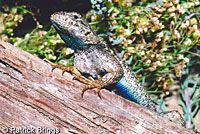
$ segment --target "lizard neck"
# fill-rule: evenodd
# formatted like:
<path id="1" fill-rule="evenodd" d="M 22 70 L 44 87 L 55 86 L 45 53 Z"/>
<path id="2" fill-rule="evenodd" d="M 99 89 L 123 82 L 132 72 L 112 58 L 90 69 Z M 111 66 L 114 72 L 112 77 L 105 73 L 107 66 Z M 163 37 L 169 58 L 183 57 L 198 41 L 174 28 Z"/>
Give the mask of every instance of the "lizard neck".
<path id="1" fill-rule="evenodd" d="M 65 34 L 64 34 L 61 32 L 59 32 L 59 34 L 61 38 L 66 44 L 66 45 L 76 51 L 77 50 L 86 50 L 90 48 L 91 47 L 95 47 L 100 49 L 101 48 L 107 48 L 107 44 L 101 40 L 96 40 L 98 41 L 94 44 L 87 44 L 82 40 L 81 40 L 77 37 L 70 37 L 69 35 Z"/>
<path id="2" fill-rule="evenodd" d="M 100 50 L 108 48 L 104 45 L 105 44 L 99 43 L 95 44 L 90 44 L 92 45 L 88 44 L 82 46 L 81 48 L 79 45 L 77 49 L 77 47 L 75 48 L 71 48 L 75 50 L 75 52 L 82 51 L 84 51 L 96 49 Z"/>
<path id="3" fill-rule="evenodd" d="M 67 47 L 69 47 L 75 50 L 78 50 L 81 49 L 79 50 L 86 49 L 88 48 L 88 45 L 84 44 L 84 42 L 80 40 L 79 39 L 74 37 L 72 39 L 71 37 L 67 35 L 62 33 L 63 32 L 59 32 L 59 34 L 62 40 L 66 43 Z"/>

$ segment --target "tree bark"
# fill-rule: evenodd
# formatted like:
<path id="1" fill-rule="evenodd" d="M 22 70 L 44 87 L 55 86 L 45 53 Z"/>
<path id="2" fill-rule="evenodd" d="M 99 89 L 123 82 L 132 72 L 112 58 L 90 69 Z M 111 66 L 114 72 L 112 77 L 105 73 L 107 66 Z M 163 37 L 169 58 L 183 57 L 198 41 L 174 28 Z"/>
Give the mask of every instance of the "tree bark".
<path id="1" fill-rule="evenodd" d="M 101 90 L 102 98 L 101 100 L 94 90 L 90 90 L 85 93 L 83 99 L 81 96 L 81 90 L 86 86 L 77 80 L 73 80 L 73 75 L 67 72 L 62 75 L 62 70 L 56 68 L 52 73 L 52 69 L 50 65 L 37 57 L 11 45 L 11 44 L 0 41 L 0 132 L 8 131 L 5 128 L 9 128 L 9 132 L 13 131 L 18 132 L 32 131 L 40 133 L 42 130 L 44 133 L 51 132 L 66 134 L 64 133 L 87 133 L 91 134 L 106 133 L 113 133 L 132 134 L 136 133 L 140 134 L 145 133 L 145 134 L 150 133 L 174 134 L 178 133 L 191 134 L 192 132 L 187 129 L 182 127 L 178 124 L 173 123 L 162 117 L 153 111 L 129 101 L 105 89 Z"/>

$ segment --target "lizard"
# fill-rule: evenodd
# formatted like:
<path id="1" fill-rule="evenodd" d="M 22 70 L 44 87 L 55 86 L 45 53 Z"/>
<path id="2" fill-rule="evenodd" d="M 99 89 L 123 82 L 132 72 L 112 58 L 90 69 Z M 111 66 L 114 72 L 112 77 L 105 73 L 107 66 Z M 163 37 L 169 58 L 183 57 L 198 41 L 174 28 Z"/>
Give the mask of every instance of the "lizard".
<path id="1" fill-rule="evenodd" d="M 66 71 L 73 73 L 76 76 L 73 78 L 78 80 L 87 85 L 82 91 L 81 96 L 83 97 L 84 92 L 89 89 L 97 88 L 97 92 L 99 97 L 101 98 L 100 90 L 104 87 L 111 85 L 115 85 L 122 93 L 125 98 L 157 112 L 157 113 L 173 122 L 180 124 L 185 127 L 185 122 L 181 114 L 177 111 L 160 112 L 155 104 L 147 93 L 145 89 L 139 81 L 134 73 L 129 68 L 125 61 L 120 58 L 111 51 L 110 50 L 106 42 L 94 32 L 90 25 L 83 19 L 81 15 L 75 12 L 67 12 L 61 11 L 52 14 L 50 18 L 52 24 L 60 36 L 62 40 L 66 43 L 66 47 L 71 47 L 74 51 L 74 57 L 73 66 L 63 66 L 52 63 L 46 59 L 46 61 L 50 63 L 52 67 L 52 69 L 59 68 L 63 70 L 63 74 Z M 88 74 L 89 76 L 88 78 L 81 74 Z"/>

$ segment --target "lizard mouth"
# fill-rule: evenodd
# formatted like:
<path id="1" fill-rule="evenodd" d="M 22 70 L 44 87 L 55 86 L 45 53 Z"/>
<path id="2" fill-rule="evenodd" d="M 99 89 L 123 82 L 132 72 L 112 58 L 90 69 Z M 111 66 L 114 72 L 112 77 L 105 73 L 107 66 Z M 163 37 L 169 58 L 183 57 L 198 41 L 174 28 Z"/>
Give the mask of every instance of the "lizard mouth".
<path id="1" fill-rule="evenodd" d="M 66 28 L 64 28 L 55 21 L 52 19 L 51 18 L 51 23 L 52 23 L 54 28 L 55 28 L 57 32 L 65 34 L 69 34 L 67 30 L 63 30 Z"/>
<path id="2" fill-rule="evenodd" d="M 59 26 L 55 21 L 51 19 L 51 22 L 56 30 L 61 30 L 59 27 Z"/>

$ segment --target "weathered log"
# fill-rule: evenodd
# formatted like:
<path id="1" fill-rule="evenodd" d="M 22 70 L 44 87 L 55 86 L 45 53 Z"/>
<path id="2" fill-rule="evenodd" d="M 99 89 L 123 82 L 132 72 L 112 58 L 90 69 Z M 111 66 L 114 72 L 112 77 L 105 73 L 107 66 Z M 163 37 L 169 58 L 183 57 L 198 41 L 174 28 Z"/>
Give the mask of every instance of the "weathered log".
<path id="1" fill-rule="evenodd" d="M 30 130 L 37 132 L 43 128 L 43 132 L 52 131 L 63 133 L 88 133 L 92 134 L 103 133 L 120 133 L 124 134 L 143 133 L 166 133 L 173 134 L 177 133 L 192 134 L 189 130 L 164 118 L 159 116 L 157 113 L 127 100 L 105 89 L 101 90 L 102 98 L 101 100 L 94 90 L 90 90 L 85 93 L 83 99 L 81 96 L 81 90 L 86 86 L 75 79 L 74 81 L 72 75 L 66 71 L 62 77 L 62 70 L 56 69 L 52 72 L 51 66 L 39 58 L 11 45 L 11 44 L 0 41 L 0 132 L 6 131 L 6 127 L 12 130 L 24 132 Z"/>

